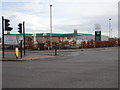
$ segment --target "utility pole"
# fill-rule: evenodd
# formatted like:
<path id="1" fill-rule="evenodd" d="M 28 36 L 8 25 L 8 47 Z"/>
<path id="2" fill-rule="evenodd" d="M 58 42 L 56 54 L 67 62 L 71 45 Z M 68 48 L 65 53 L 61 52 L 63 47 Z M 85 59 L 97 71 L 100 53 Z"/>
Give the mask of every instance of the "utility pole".
<path id="1" fill-rule="evenodd" d="M 109 39 L 111 36 L 111 20 L 113 19 L 109 18 Z"/>
<path id="2" fill-rule="evenodd" d="M 50 5 L 50 49 L 52 49 L 52 5 Z"/>

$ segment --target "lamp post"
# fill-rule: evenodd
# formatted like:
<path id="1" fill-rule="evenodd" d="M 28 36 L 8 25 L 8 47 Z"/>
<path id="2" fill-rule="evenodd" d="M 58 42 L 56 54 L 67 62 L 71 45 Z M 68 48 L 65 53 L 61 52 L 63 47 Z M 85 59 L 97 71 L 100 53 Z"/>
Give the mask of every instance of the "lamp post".
<path id="1" fill-rule="evenodd" d="M 111 20 L 113 19 L 109 18 L 109 39 L 111 36 Z"/>
<path id="2" fill-rule="evenodd" d="M 52 5 L 50 5 L 50 49 L 52 49 Z"/>

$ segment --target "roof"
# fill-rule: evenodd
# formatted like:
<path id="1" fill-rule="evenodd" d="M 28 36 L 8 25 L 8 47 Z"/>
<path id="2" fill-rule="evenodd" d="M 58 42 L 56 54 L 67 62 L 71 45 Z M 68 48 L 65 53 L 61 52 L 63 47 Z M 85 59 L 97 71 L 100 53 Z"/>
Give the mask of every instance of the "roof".
<path id="1" fill-rule="evenodd" d="M 22 35 L 24 34 L 22 34 L 4 34 L 7 35 L 19 35 L 17 36 Z M 32 34 L 26 34 L 24 35 L 28 35 L 32 36 Z"/>
<path id="2" fill-rule="evenodd" d="M 50 36 L 50 33 L 37 33 L 36 36 Z M 52 36 L 61 36 L 62 38 L 63 34 L 56 33 L 52 33 Z"/>
<path id="3" fill-rule="evenodd" d="M 93 35 L 91 34 L 79 33 L 69 33 L 67 34 L 62 34 L 65 36 L 75 36 L 86 35 L 84 36 Z"/>
<path id="4" fill-rule="evenodd" d="M 58 33 L 52 33 L 52 36 L 54 36 L 64 37 L 69 36 L 78 36 L 83 35 L 88 36 L 93 34 L 78 33 L 68 33 L 64 34 Z M 50 33 L 36 33 L 36 36 L 50 36 Z M 24 34 L 4 34 L 7 35 L 22 35 Z M 34 34 L 26 34 L 24 35 L 29 35 L 32 36 Z"/>
<path id="5" fill-rule="evenodd" d="M 84 35 L 88 36 L 89 35 L 93 35 L 91 34 L 79 33 L 70 33 L 64 34 L 56 33 L 52 33 L 52 36 L 61 36 L 59 37 L 68 36 L 75 36 Z M 37 33 L 36 36 L 50 36 L 50 33 Z"/>

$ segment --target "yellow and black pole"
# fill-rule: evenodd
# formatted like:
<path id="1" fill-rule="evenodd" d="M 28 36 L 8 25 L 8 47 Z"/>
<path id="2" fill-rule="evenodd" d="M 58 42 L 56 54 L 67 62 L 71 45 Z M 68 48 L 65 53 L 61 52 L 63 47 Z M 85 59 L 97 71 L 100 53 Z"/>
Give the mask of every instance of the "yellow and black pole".
<path id="1" fill-rule="evenodd" d="M 15 55 L 17 59 L 19 56 L 19 52 L 18 47 L 15 47 Z"/>

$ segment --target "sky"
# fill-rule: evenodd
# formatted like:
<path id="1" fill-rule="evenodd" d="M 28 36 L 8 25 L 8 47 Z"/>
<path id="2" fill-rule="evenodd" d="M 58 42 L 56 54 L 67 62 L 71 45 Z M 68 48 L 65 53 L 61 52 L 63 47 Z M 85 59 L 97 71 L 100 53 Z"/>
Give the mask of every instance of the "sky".
<path id="1" fill-rule="evenodd" d="M 111 33 L 113 37 L 117 37 L 118 35 L 118 4 L 119 0 L 30 0 L 1 0 L 0 5 L 1 11 L 0 9 L 1 15 L 2 16 L 10 20 L 10 26 L 14 28 L 13 29 L 11 32 L 12 33 L 18 33 L 18 28 L 17 24 L 22 23 L 24 20 L 25 22 L 26 33 L 50 33 L 50 6 L 52 3 L 52 28 L 53 26 L 52 31 L 54 33 L 73 33 L 75 28 L 76 30 L 77 28 L 78 33 L 87 33 L 94 34 L 95 32 L 95 24 L 99 24 L 101 27 L 102 35 L 109 35 L 109 18 L 111 18 L 111 28 L 112 32 Z M 1 23 L 0 26 L 1 28 Z M 1 35 L 1 31 L 0 33 Z"/>

